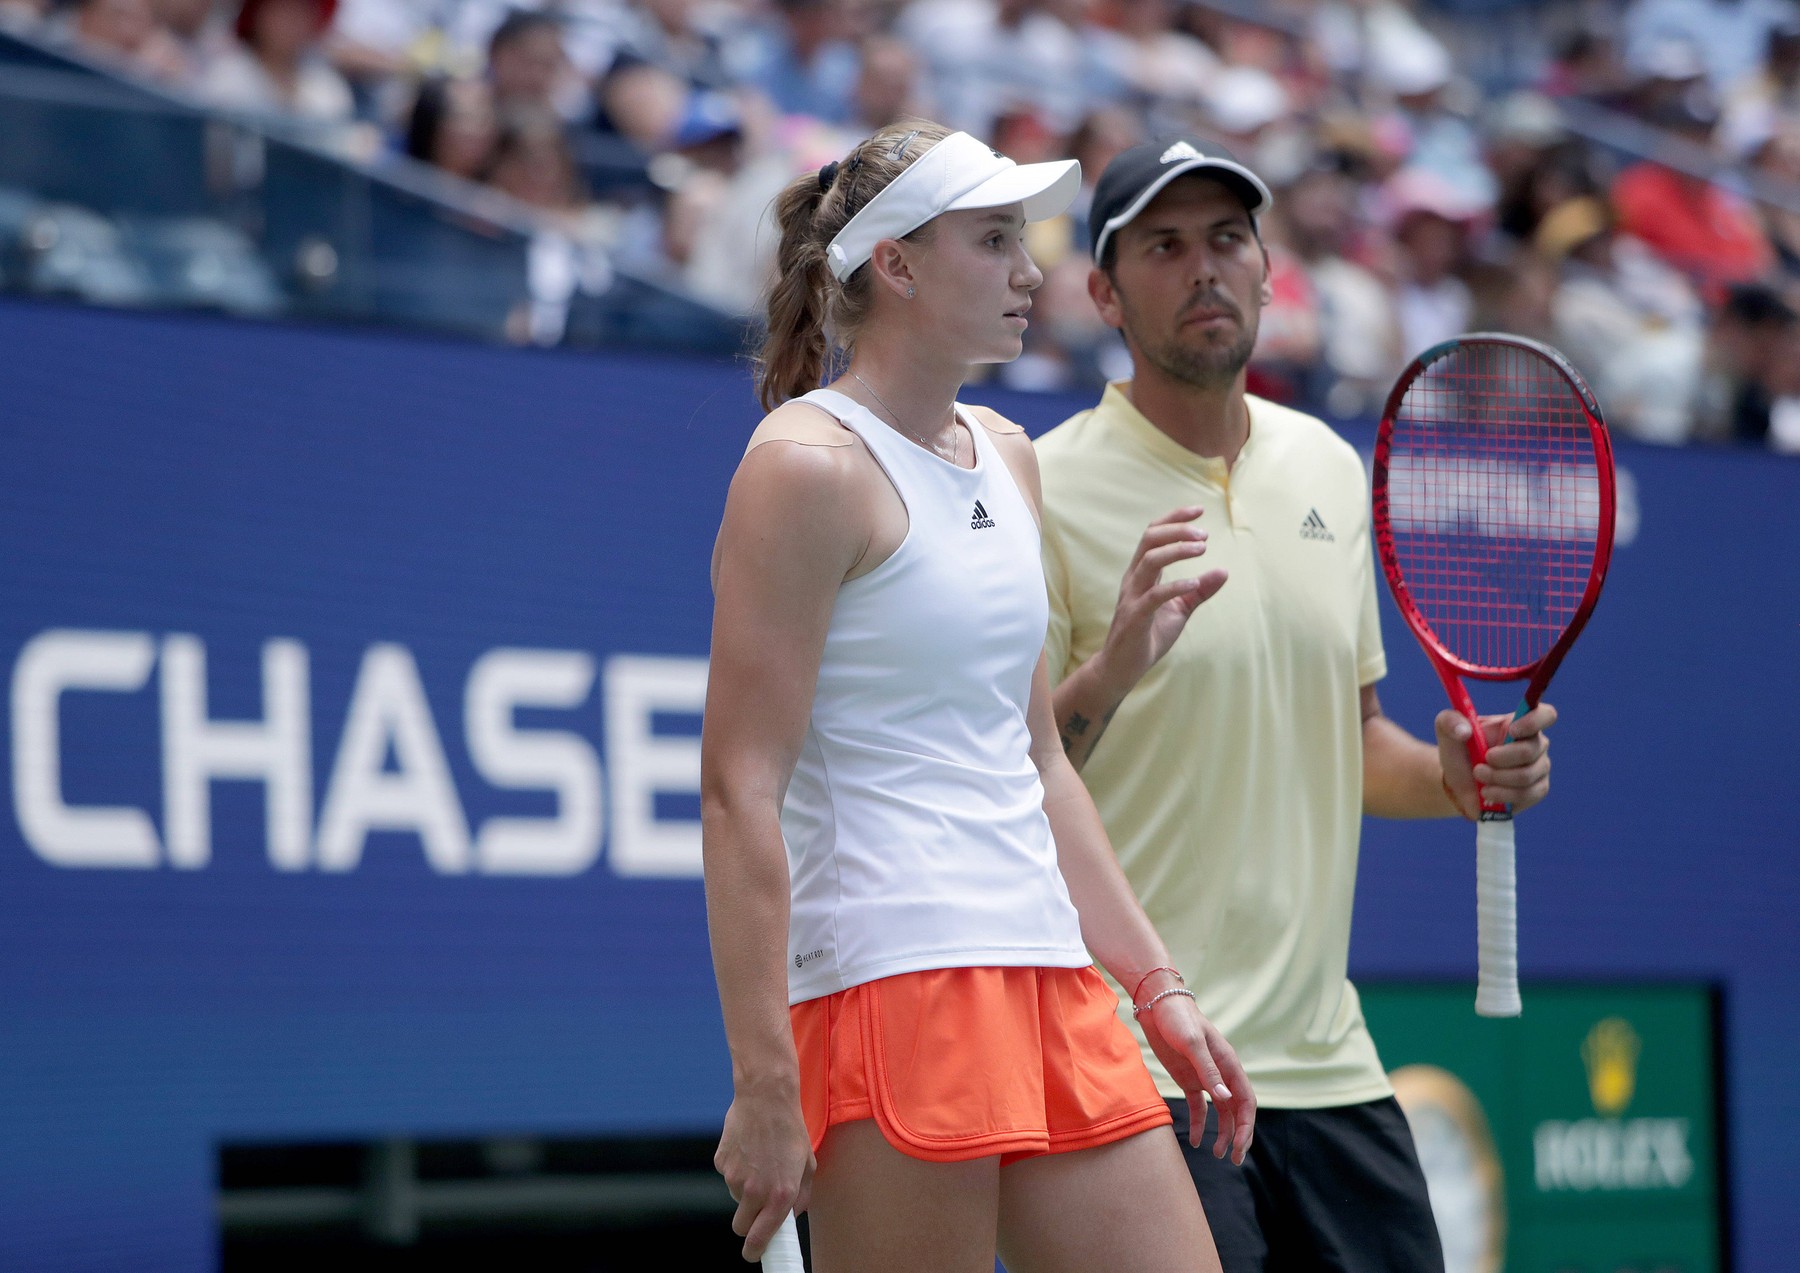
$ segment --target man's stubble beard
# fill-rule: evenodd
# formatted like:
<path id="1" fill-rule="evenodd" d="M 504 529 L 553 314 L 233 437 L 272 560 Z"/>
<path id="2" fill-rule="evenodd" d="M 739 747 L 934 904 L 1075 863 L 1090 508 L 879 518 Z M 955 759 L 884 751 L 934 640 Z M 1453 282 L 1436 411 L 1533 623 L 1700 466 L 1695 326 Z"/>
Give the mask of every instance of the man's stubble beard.
<path id="1" fill-rule="evenodd" d="M 1209 391 L 1230 387 L 1249 364 L 1257 338 L 1259 313 L 1240 319 L 1237 340 L 1225 347 L 1208 346 L 1197 348 L 1183 344 L 1177 335 L 1164 342 L 1147 341 L 1143 338 L 1142 325 L 1131 305 L 1122 303 L 1124 334 L 1133 351 L 1163 375 L 1194 388 Z"/>

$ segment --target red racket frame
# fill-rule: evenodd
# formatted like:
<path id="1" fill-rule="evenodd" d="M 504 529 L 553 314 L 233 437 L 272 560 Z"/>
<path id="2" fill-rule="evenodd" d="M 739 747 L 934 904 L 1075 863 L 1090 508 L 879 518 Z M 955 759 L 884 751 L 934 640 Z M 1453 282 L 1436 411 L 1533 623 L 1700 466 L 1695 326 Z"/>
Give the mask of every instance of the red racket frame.
<path id="1" fill-rule="evenodd" d="M 1477 711 L 1461 677 L 1497 682 L 1529 679 L 1523 702 L 1535 708 L 1555 671 L 1589 618 L 1601 592 L 1612 554 L 1616 514 L 1614 461 L 1610 439 L 1597 401 L 1580 375 L 1562 354 L 1539 342 L 1507 333 L 1471 333 L 1432 347 L 1416 357 L 1400 375 L 1385 404 L 1378 431 L 1373 470 L 1373 524 L 1380 561 L 1398 609 L 1429 658 L 1454 707 L 1472 723 L 1469 752 L 1473 763 L 1484 762 L 1488 748 Z M 1399 566 L 1388 501 L 1388 470 L 1395 419 L 1405 394 L 1432 363 L 1455 352 L 1482 345 L 1522 350 L 1542 358 L 1573 389 L 1586 415 L 1596 457 L 1600 505 L 1594 555 L 1585 592 L 1556 642 L 1534 662 L 1514 667 L 1486 667 L 1466 662 L 1447 650 L 1417 608 Z M 1483 806 L 1485 811 L 1501 813 L 1504 806 Z"/>

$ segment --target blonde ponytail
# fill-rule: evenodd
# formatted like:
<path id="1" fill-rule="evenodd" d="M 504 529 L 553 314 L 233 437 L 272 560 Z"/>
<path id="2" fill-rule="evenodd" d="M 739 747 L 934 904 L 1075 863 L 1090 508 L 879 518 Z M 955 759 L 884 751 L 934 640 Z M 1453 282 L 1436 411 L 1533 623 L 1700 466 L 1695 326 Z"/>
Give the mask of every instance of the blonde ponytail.
<path id="1" fill-rule="evenodd" d="M 820 386 L 835 346 L 848 350 L 857 330 L 866 319 L 872 295 L 866 263 L 840 285 L 827 268 L 828 244 L 872 197 L 951 131 L 928 121 L 902 120 L 879 131 L 861 144 L 842 162 L 794 179 L 776 199 L 776 220 L 779 231 L 775 276 L 767 299 L 765 336 L 757 361 L 757 394 L 764 411 Z M 924 238 L 930 232 L 923 227 L 906 238 Z"/>

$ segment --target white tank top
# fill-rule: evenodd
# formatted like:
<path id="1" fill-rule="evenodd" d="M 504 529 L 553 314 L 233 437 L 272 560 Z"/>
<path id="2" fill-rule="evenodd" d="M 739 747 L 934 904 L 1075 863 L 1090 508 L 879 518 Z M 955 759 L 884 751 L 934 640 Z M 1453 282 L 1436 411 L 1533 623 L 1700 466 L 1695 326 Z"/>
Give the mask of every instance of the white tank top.
<path id="1" fill-rule="evenodd" d="M 1056 857 L 1026 720 L 1032 677 L 1045 640 L 1048 612 L 1037 525 L 1007 466 L 980 424 L 958 409 L 974 440 L 976 467 L 967 471 L 904 438 L 846 395 L 820 389 L 804 397 L 855 431 L 882 467 L 906 506 L 910 526 L 900 547 L 874 570 L 842 585 L 833 608 L 807 733 L 780 814 L 792 881 L 788 974 L 791 1003 L 818 997 L 867 981 L 921 969 L 976 966 L 1082 967 L 1091 963 Z"/>

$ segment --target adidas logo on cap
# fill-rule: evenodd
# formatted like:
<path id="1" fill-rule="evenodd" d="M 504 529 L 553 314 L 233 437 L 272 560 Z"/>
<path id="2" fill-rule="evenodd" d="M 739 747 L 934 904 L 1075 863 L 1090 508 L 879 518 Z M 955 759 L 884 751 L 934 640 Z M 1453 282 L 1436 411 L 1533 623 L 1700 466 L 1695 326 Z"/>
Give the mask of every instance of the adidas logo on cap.
<path id="1" fill-rule="evenodd" d="M 1181 138 L 1161 138 L 1134 146 L 1111 159 L 1095 186 L 1090 212 L 1091 255 L 1095 261 L 1107 261 L 1106 250 L 1112 235 L 1130 222 L 1173 181 L 1190 171 L 1219 180 L 1240 197 L 1253 222 L 1272 202 L 1266 184 L 1222 147 Z"/>

